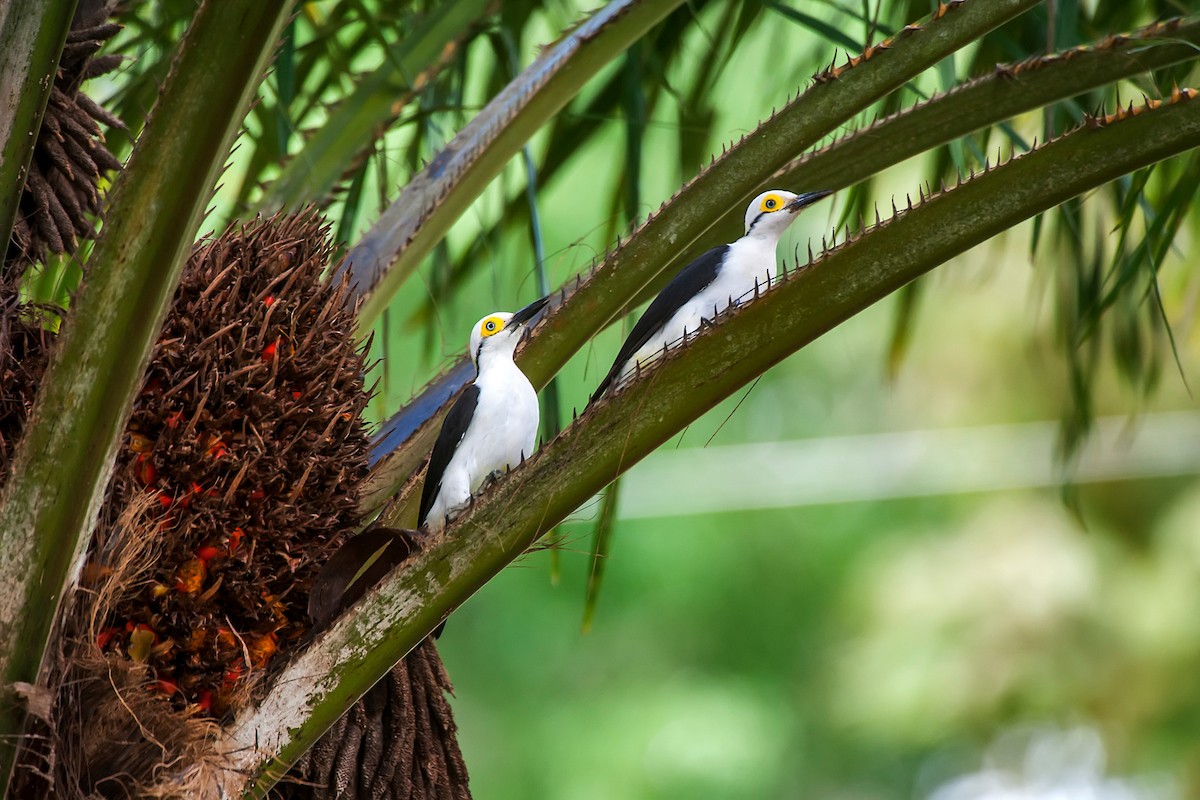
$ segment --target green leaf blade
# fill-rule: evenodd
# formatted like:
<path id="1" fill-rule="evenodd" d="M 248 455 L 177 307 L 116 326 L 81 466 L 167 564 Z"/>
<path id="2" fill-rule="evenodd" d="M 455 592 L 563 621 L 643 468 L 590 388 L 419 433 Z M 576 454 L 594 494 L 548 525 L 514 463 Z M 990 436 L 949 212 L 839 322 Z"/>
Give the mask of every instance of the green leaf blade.
<path id="1" fill-rule="evenodd" d="M 268 210 L 297 209 L 308 203 L 323 199 L 411 96 L 435 72 L 445 64 L 485 12 L 491 0 L 460 0 L 441 5 L 419 29 L 406 38 L 393 55 L 334 109 L 328 120 L 291 159 L 268 193 L 262 205 Z"/>

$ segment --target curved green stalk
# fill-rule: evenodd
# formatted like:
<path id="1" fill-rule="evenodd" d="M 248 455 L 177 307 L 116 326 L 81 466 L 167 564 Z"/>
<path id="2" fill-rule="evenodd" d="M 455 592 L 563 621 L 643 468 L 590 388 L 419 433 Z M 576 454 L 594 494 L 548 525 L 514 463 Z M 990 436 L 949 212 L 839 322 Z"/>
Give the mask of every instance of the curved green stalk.
<path id="1" fill-rule="evenodd" d="M 705 233 L 730 208 L 742 208 L 760 184 L 795 157 L 863 109 L 952 52 L 1035 4 L 1036 0 L 959 0 L 938 10 L 923 26 L 911 26 L 891 41 L 876 45 L 850 64 L 823 72 L 811 87 L 717 159 L 631 235 L 589 275 L 563 294 L 519 356 L 521 366 L 536 387 L 542 387 L 589 339 L 629 309 L 632 302 L 680 252 Z M 402 441 L 379 460 L 363 500 L 367 513 L 375 512 L 415 470 L 431 447 L 446 406 L 438 405 L 433 416 L 425 416 L 435 396 L 454 397 L 462 384 L 453 385 L 454 378 L 471 374 L 460 363 L 387 425 L 406 433 Z M 388 514 L 399 525 L 410 514 L 404 503 Z"/>
<path id="2" fill-rule="evenodd" d="M 76 6 L 76 0 L 13 0 L 0 5 L 0 143 L 0 258 L 8 245 L 33 151 L 60 57 Z"/>
<path id="3" fill-rule="evenodd" d="M 671 212 L 652 216 L 587 278 L 588 291 L 569 294 L 561 304 L 561 312 L 547 317 L 521 366 L 536 384 L 553 374 L 599 330 L 618 319 L 671 258 L 686 250 L 731 208 L 744 208 L 763 181 L 851 117 L 923 71 L 1004 22 L 1037 4 L 1035 0 L 959 0 L 939 7 L 925 24 L 909 26 L 895 37 L 875 45 L 843 67 L 834 67 L 816 76 L 814 85 L 737 143 L 687 185 L 670 201 Z M 601 324 L 595 329 L 574 322 L 579 316 Z M 795 188 L 804 191 L 828 187 L 807 184 Z"/>
<path id="4" fill-rule="evenodd" d="M 581 418 L 478 501 L 406 565 L 389 576 L 283 671 L 269 695 L 227 729 L 224 747 L 233 765 L 227 773 L 256 775 L 251 796 L 262 797 L 277 777 L 361 695 L 454 609 L 589 497 L 713 406 L 804 345 L 936 266 L 1034 215 L 1126 173 L 1200 145 L 1200 100 L 1190 91 L 1168 104 L 1093 122 L 1067 136 L 923 202 L 830 251 L 699 334 L 640 379 L 591 407 Z"/>
<path id="5" fill-rule="evenodd" d="M 4 686 L 0 704 L 0 776 L 8 775 L 24 714 L 11 689 L 14 682 L 36 683 L 45 645 L 64 591 L 77 574 L 104 492 L 116 448 L 147 360 L 209 198 L 291 6 L 282 0 L 205 0 L 189 28 L 153 114 L 127 167 L 112 189 L 106 223 L 48 369 L 0 504 L 0 582 L 6 587 L 0 605 L 0 668 Z"/>
<path id="6" fill-rule="evenodd" d="M 586 148 L 591 140 L 608 129 L 607 121 L 621 114 L 629 83 L 628 72 L 622 70 L 613 73 L 581 103 L 558 114 L 546 128 L 545 147 L 540 154 L 539 183 L 543 188 L 553 183 L 573 154 Z M 518 231 L 528 225 L 529 208 L 523 191 L 513 191 L 490 226 L 476 236 L 470 246 L 457 253 L 448 278 L 437 285 L 446 292 L 488 261 L 485 253 L 504 231 Z M 713 71 L 719 71 L 726 59 L 721 56 L 733 48 L 728 42 L 738 36 L 738 27 L 732 23 L 740 8 L 753 15 L 756 7 L 725 3 L 725 10 L 713 32 L 718 38 L 709 38 L 702 56 L 703 69 L 693 80 L 693 89 L 681 102 L 680 108 L 693 109 L 707 105 L 714 81 L 707 79 Z M 667 64 L 676 58 L 689 33 L 699 27 L 702 12 L 718 0 L 700 0 L 676 9 L 651 33 L 637 43 L 654 54 L 656 63 Z M 688 111 L 701 117 L 684 122 L 680 134 L 680 161 L 691 169 L 708 154 L 706 142 L 711 124 L 705 124 L 703 112 Z M 652 67 L 642 76 L 647 119 L 670 89 Z M 444 300 L 447 294 L 435 295 L 435 301 Z"/>
<path id="7" fill-rule="evenodd" d="M 1155 23 L 1129 35 L 1108 37 L 1094 44 L 1030 59 L 1016 64 L 996 66 L 993 72 L 845 136 L 830 145 L 794 160 L 758 187 L 819 186 L 835 190 L 846 188 L 933 148 L 1018 115 L 1132 76 L 1200 57 L 1200 18 Z M 742 216 L 737 208 L 728 211 L 693 246 L 672 260 L 632 303 L 634 307 L 660 290 L 667 280 L 694 256 L 739 234 Z"/>
<path id="8" fill-rule="evenodd" d="M 681 0 L 614 0 L 555 43 L 484 108 L 421 173 L 414 177 L 357 246 L 350 251 L 340 270 L 353 273 L 363 304 L 360 310 L 360 326 L 365 329 L 378 318 L 398 288 L 520 148 L 549 118 L 559 111 L 593 75 L 669 13 Z"/>

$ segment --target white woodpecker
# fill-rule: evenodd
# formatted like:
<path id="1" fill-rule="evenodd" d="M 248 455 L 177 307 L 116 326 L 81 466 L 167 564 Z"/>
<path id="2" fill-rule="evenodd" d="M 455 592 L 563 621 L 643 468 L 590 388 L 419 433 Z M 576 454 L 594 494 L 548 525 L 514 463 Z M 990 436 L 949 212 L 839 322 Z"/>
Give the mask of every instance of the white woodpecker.
<path id="1" fill-rule="evenodd" d="M 433 533 L 443 529 L 447 519 L 460 510 L 489 478 L 516 466 L 534 452 L 539 421 L 539 406 L 536 392 L 528 379 L 514 362 L 514 352 L 529 324 L 546 303 L 548 298 L 543 298 L 514 313 L 497 312 L 484 317 L 475 325 L 470 338 L 470 353 L 477 370 L 477 377 L 463 392 L 447 414 L 433 449 L 423 487 L 418 517 L 419 524 Z"/>
<path id="2" fill-rule="evenodd" d="M 478 374 L 455 402 L 444 421 L 431 456 L 422 492 L 418 521 L 430 532 L 442 531 L 447 519 L 459 511 L 492 475 L 517 466 L 535 448 L 539 417 L 537 393 L 513 360 L 515 349 L 532 320 L 548 301 L 544 297 L 515 313 L 497 312 L 484 317 L 475 325 L 470 338 L 470 352 Z M 421 548 L 419 532 L 375 526 L 347 540 L 317 574 L 309 598 L 309 613 L 316 631 L 328 627 L 336 617 L 392 569 Z"/>
<path id="3" fill-rule="evenodd" d="M 659 356 L 666 347 L 699 330 L 704 321 L 710 321 L 727 308 L 753 297 L 756 289 L 768 287 L 777 267 L 776 247 L 782 234 L 802 209 L 829 195 L 832 191 L 818 191 L 798 195 L 784 190 L 770 190 L 759 195 L 748 206 L 745 218 L 745 234 L 734 242 L 708 250 L 682 269 L 651 303 L 639 319 L 621 348 L 612 366 L 591 398 L 593 402 L 634 373 L 638 366 Z"/>

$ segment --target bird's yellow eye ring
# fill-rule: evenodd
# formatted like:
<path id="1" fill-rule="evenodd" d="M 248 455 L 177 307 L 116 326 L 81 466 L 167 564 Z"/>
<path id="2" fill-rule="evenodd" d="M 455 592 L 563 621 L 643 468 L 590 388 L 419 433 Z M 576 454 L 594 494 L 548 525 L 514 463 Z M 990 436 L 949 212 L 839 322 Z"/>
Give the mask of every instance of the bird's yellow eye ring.
<path id="1" fill-rule="evenodd" d="M 762 211 L 767 212 L 775 211 L 779 208 L 780 204 L 779 198 L 774 195 L 769 195 L 762 200 L 761 207 Z"/>
<path id="2" fill-rule="evenodd" d="M 501 330 L 504 325 L 503 320 L 497 317 L 490 317 L 481 324 L 480 332 L 483 337 L 487 337 L 493 335 Z"/>

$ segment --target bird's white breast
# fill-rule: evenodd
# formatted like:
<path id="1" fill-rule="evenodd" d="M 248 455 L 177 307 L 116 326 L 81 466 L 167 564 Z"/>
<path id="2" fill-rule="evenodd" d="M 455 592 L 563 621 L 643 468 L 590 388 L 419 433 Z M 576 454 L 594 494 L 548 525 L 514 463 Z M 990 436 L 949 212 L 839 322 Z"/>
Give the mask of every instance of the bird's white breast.
<path id="1" fill-rule="evenodd" d="M 732 304 L 736 305 L 753 298 L 756 285 L 764 292 L 776 270 L 776 241 L 746 237 L 731 243 L 715 279 L 699 293 L 683 304 L 651 339 L 631 357 L 622 370 L 621 380 L 633 373 L 638 363 L 645 363 L 661 354 L 665 347 L 675 346 L 684 336 L 684 331 L 693 336 L 700 328 L 703 320 L 711 321 Z"/>
<path id="2" fill-rule="evenodd" d="M 522 458 L 531 456 L 536 442 L 539 419 L 538 403 L 536 393 L 526 377 L 514 364 L 509 363 L 498 367 L 476 381 L 480 391 L 479 404 L 462 447 L 475 462 L 472 491 L 493 471 L 513 468 L 521 462 Z"/>
<path id="3" fill-rule="evenodd" d="M 539 421 L 539 410 L 536 392 L 526 377 L 511 360 L 504 359 L 489 364 L 475 381 L 479 391 L 476 407 L 468 428 L 443 473 L 441 487 L 431 507 L 426 522 L 432 531 L 440 530 L 445 518 L 465 506 L 492 473 L 513 468 L 532 455 L 535 447 Z"/>

